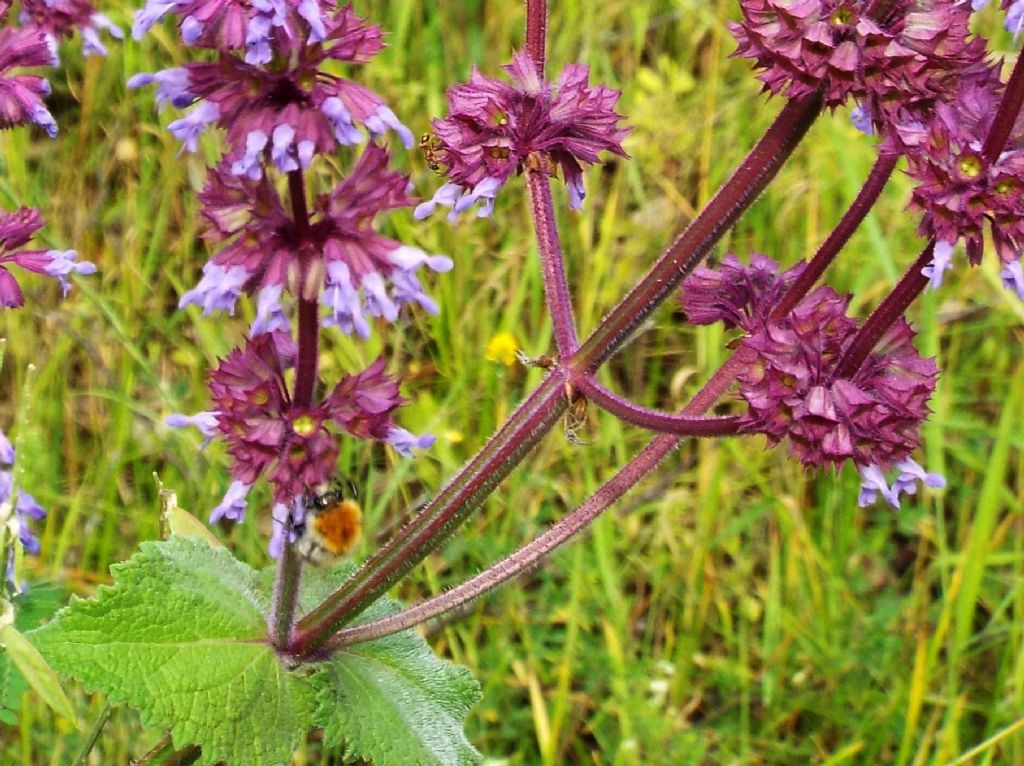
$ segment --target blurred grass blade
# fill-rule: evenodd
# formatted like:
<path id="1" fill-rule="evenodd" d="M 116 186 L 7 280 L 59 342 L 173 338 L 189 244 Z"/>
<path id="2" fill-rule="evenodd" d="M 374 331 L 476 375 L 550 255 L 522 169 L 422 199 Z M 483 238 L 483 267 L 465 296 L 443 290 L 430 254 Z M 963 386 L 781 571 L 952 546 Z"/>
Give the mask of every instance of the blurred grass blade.
<path id="1" fill-rule="evenodd" d="M 988 458 L 983 482 L 970 535 L 966 543 L 963 560 L 963 582 L 956 611 L 954 639 L 956 649 L 961 652 L 965 650 L 972 634 L 975 610 L 980 596 L 982 581 L 993 530 L 1004 501 L 1003 497 L 1007 485 L 1011 440 L 1020 427 L 1020 408 L 1024 383 L 1024 366 L 1018 368 L 1012 378 L 1014 382 L 1010 395 L 1002 411 L 996 436 Z"/>
<path id="2" fill-rule="evenodd" d="M 73 725 L 77 725 L 77 718 L 69 700 L 64 693 L 57 675 L 32 644 L 11 625 L 0 628 L 0 640 L 7 654 L 29 684 L 39 695 L 45 703 L 59 715 L 71 721 Z"/>

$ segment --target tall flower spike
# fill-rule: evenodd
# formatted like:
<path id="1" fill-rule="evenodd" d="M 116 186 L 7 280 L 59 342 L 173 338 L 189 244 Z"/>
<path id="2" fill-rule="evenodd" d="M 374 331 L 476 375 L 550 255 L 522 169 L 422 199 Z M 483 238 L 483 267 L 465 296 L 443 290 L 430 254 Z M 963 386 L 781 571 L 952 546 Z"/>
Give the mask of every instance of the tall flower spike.
<path id="1" fill-rule="evenodd" d="M 0 308 L 15 308 L 24 305 L 24 297 L 17 281 L 7 267 L 15 265 L 32 272 L 57 278 L 65 296 L 70 289 L 69 274 L 74 273 L 86 275 L 96 272 L 96 266 L 88 261 L 78 262 L 75 251 L 21 249 L 43 225 L 42 217 L 36 209 L 22 208 L 13 212 L 0 212 Z"/>
<path id="2" fill-rule="evenodd" d="M 235 175 L 258 181 L 268 161 L 283 173 L 309 166 L 315 154 L 333 154 L 338 146 L 364 142 L 361 125 L 373 139 L 391 130 L 397 133 L 407 148 L 413 145 L 413 135 L 375 93 L 334 73 L 334 63 L 362 64 L 383 48 L 380 30 L 355 14 L 350 4 L 325 14 L 315 3 L 288 4 L 221 2 L 204 2 L 151 3 L 147 10 L 173 10 L 183 16 L 182 29 L 186 42 L 220 51 L 215 61 L 190 63 L 154 74 L 138 74 L 129 79 L 129 88 L 158 83 L 158 99 L 182 107 L 195 104 L 192 112 L 169 126 L 188 152 L 196 150 L 198 137 L 211 124 L 224 129 L 228 139 L 227 167 Z M 243 49 L 247 51 L 244 60 L 234 54 Z"/>
<path id="3" fill-rule="evenodd" d="M 54 119 L 43 103 L 43 97 L 49 94 L 50 88 L 46 79 L 35 75 L 11 74 L 12 68 L 50 66 L 55 64 L 54 55 L 43 34 L 36 29 L 7 27 L 0 30 L 0 130 L 23 124 L 35 124 L 45 129 L 51 137 L 55 137 L 58 129 Z"/>
<path id="4" fill-rule="evenodd" d="M 450 218 L 480 203 L 480 215 L 489 215 L 496 195 L 512 174 L 521 170 L 533 152 L 548 158 L 552 175 L 559 168 L 570 193 L 570 206 L 580 210 L 585 196 L 581 165 L 597 163 L 603 150 L 625 157 L 621 143 L 630 130 L 618 126 L 622 117 L 614 111 L 620 92 L 602 86 L 588 87 L 589 67 L 577 64 L 567 66 L 553 85 L 538 78 L 535 64 L 527 53 L 520 51 L 504 69 L 511 76 L 511 84 L 473 72 L 469 83 L 453 86 L 448 93 L 449 116 L 433 121 L 434 136 L 426 139 L 432 163 L 442 167 L 449 181 L 429 200 L 416 208 L 416 218 L 429 217 L 438 205 L 451 208 Z"/>

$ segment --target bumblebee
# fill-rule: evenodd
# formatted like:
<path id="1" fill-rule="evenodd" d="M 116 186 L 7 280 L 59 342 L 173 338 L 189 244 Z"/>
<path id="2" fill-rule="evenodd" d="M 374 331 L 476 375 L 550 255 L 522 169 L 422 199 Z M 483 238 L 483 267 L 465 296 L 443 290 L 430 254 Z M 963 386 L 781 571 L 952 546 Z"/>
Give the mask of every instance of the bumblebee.
<path id="1" fill-rule="evenodd" d="M 303 494 L 303 505 L 307 514 L 301 529 L 297 530 L 300 538 L 300 549 L 306 557 L 318 563 L 325 562 L 351 554 L 362 533 L 362 511 L 357 499 L 358 495 L 352 483 L 335 476 L 331 481 L 308 490 Z"/>

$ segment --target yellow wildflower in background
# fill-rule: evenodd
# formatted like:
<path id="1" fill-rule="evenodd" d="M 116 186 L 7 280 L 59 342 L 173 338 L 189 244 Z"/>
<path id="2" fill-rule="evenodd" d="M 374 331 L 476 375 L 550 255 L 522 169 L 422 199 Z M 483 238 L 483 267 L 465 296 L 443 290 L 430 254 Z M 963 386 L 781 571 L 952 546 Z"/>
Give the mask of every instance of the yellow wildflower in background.
<path id="1" fill-rule="evenodd" d="M 485 354 L 485 358 L 489 361 L 501 363 L 507 366 L 512 366 L 516 360 L 516 353 L 519 349 L 519 345 L 513 335 L 507 332 L 499 332 L 492 337 L 488 343 Z"/>

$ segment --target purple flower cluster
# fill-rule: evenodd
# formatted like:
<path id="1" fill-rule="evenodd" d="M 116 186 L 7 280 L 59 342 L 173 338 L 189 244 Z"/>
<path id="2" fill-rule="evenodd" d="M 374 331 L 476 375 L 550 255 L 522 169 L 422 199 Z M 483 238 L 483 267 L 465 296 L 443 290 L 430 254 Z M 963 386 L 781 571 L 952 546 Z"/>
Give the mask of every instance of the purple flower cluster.
<path id="1" fill-rule="evenodd" d="M 384 373 L 384 362 L 380 359 L 358 374 L 345 376 L 319 404 L 304 407 L 294 404 L 285 380 L 285 371 L 293 362 L 280 348 L 280 335 L 267 333 L 251 339 L 244 348 L 233 351 L 211 375 L 210 388 L 215 409 L 192 416 L 171 415 L 167 422 L 173 427 L 196 426 L 208 441 L 218 435 L 223 438 L 233 459 L 232 474 L 234 479 L 222 501 L 210 514 L 211 524 L 223 519 L 242 522 L 249 492 L 258 478 L 265 475 L 274 486 L 272 555 L 279 555 L 286 518 L 292 505 L 292 525 L 301 524 L 304 511 L 300 501 L 306 488 L 322 485 L 330 480 L 338 454 L 337 433 L 388 442 L 401 454 L 410 456 L 412 448 L 427 448 L 434 442 L 433 436 L 416 436 L 395 424 L 392 416 L 402 402 L 396 379 Z"/>
<path id="2" fill-rule="evenodd" d="M 322 304 L 329 310 L 324 323 L 367 338 L 371 334 L 367 317 L 381 317 L 394 322 L 402 305 L 414 303 L 431 313 L 437 313 L 437 306 L 423 290 L 416 273 L 423 266 L 441 272 L 451 269 L 452 261 L 444 256 L 432 256 L 375 232 L 373 219 L 382 212 L 411 206 L 414 201 L 407 193 L 408 178 L 388 169 L 388 152 L 371 143 L 346 178 L 329 193 L 315 198 L 309 234 L 300 238 L 295 223 L 270 180 L 262 176 L 255 180 L 233 175 L 222 165 L 211 173 L 207 186 L 200 195 L 207 224 L 204 236 L 211 245 L 219 248 L 204 270 L 204 279 L 182 298 L 181 305 L 198 304 L 207 312 L 217 309 L 233 312 L 235 302 L 242 293 L 259 293 L 259 316 L 251 334 L 287 328 L 280 306 L 281 289 L 286 286 L 311 298 L 317 295 L 310 288 L 321 287 Z M 316 253 L 314 274 L 302 276 L 297 272 L 306 252 Z"/>
<path id="3" fill-rule="evenodd" d="M 827 107 L 834 109 L 852 99 L 860 105 L 859 120 L 887 135 L 892 125 L 918 121 L 966 74 L 986 70 L 984 39 L 970 37 L 968 27 L 972 7 L 959 0 L 935 0 L 925 3 L 909 0 L 879 3 L 868 0 L 740 0 L 744 21 L 729 25 L 739 45 L 735 55 L 755 60 L 766 90 L 793 98 L 821 92 Z"/>
<path id="4" fill-rule="evenodd" d="M 995 249 L 1003 265 L 1002 275 L 1006 284 L 1024 300 L 1024 280 L 1021 273 L 1021 253 L 1024 248 L 1024 150 L 1024 118 L 1018 117 L 1006 146 L 993 163 L 981 152 L 1004 88 L 999 81 L 971 82 L 961 89 L 955 101 L 938 105 L 933 119 L 916 140 L 913 152 L 908 154 L 909 174 L 917 181 L 912 198 L 912 206 L 923 214 L 920 233 L 937 240 L 935 258 L 927 274 L 935 287 L 941 284 L 942 274 L 949 267 L 954 245 L 963 238 L 970 263 L 980 263 L 984 247 L 984 230 L 988 228 Z"/>
<path id="5" fill-rule="evenodd" d="M 329 311 L 326 323 L 368 338 L 370 316 L 395 321 L 401 306 L 412 302 L 435 314 L 438 308 L 422 288 L 416 273 L 422 266 L 445 272 L 453 266 L 449 258 L 427 254 L 376 233 L 372 224 L 376 214 L 414 205 L 407 177 L 388 169 L 389 154 L 372 142 L 341 185 L 314 200 L 314 219 L 309 233 L 301 236 L 265 169 L 269 166 L 284 174 L 307 169 L 316 155 L 333 153 L 339 145 L 353 145 L 366 141 L 361 125 L 373 139 L 392 129 L 411 147 L 413 136 L 379 97 L 358 84 L 332 73 L 326 64 L 368 62 L 382 47 L 380 29 L 357 16 L 349 5 L 331 10 L 312 1 L 298 4 L 151 3 L 136 15 L 135 34 L 139 36 L 170 9 L 182 16 L 181 31 L 186 44 L 218 50 L 218 59 L 129 78 L 130 87 L 157 84 L 157 102 L 194 109 L 169 127 L 188 151 L 195 151 L 200 134 L 211 124 L 225 130 L 230 148 L 201 195 L 208 242 L 220 248 L 205 269 L 201 282 L 184 296 L 180 305 L 198 304 L 206 314 L 213 310 L 232 311 L 239 295 L 259 293 L 259 317 L 252 334 L 288 327 L 279 299 L 285 286 L 308 299 L 319 295 Z M 313 262 L 310 272 L 300 274 L 299 263 Z"/>
<path id="6" fill-rule="evenodd" d="M 803 269 L 804 263 L 798 264 L 782 274 L 778 275 L 779 263 L 756 251 L 751 257 L 750 266 L 745 265 L 732 253 L 727 254 L 717 269 L 700 266 L 695 269 L 685 282 L 682 303 L 691 324 L 706 325 L 722 321 L 727 329 L 741 328 L 751 334 L 763 329 L 770 321 L 771 313 Z"/>
<path id="7" fill-rule="evenodd" d="M 332 154 L 337 147 L 358 144 L 365 140 L 360 125 L 375 139 L 390 129 L 397 132 L 408 149 L 413 145 L 413 135 L 375 93 L 333 72 L 333 64 L 363 64 L 383 48 L 380 29 L 357 16 L 349 4 L 333 12 L 314 0 L 294 5 L 287 3 L 152 2 L 137 14 L 133 33 L 138 39 L 158 17 L 172 9 L 182 17 L 181 32 L 185 44 L 217 50 L 216 61 L 190 63 L 153 74 L 138 74 L 129 79 L 129 88 L 157 84 L 157 100 L 180 108 L 195 105 L 190 113 L 169 126 L 188 151 L 195 151 L 199 135 L 211 124 L 224 129 L 228 140 L 227 167 L 229 174 L 257 181 L 262 175 L 266 156 L 281 173 L 308 168 L 315 154 Z M 244 49 L 244 59 L 235 55 Z"/>
<path id="8" fill-rule="evenodd" d="M 43 223 L 40 213 L 36 209 L 22 208 L 13 212 L 0 212 L 0 308 L 16 308 L 24 305 L 24 297 L 18 283 L 8 268 L 12 264 L 32 272 L 53 277 L 58 279 L 65 297 L 71 288 L 69 276 L 73 273 L 84 275 L 96 273 L 95 265 L 87 261 L 78 262 L 75 250 L 61 251 L 57 250 L 23 249 Z"/>
<path id="9" fill-rule="evenodd" d="M 50 93 L 48 81 L 36 75 L 14 74 L 11 70 L 24 67 L 52 66 L 56 64 L 55 56 L 44 35 L 36 29 L 8 27 L 0 29 L 0 130 L 23 124 L 35 124 L 45 129 L 52 138 L 57 135 L 57 123 L 43 103 L 43 97 Z"/>
<path id="10" fill-rule="evenodd" d="M 936 288 L 951 265 L 954 244 L 963 238 L 971 263 L 980 262 L 986 225 L 1001 260 L 1003 282 L 1024 300 L 1024 274 L 1020 262 L 1024 232 L 1020 211 L 1024 205 L 1024 121 L 1019 120 L 1005 149 L 994 163 L 986 160 L 981 152 L 1005 88 L 999 77 L 1000 64 L 987 61 L 985 38 L 968 34 L 969 15 L 986 4 L 985 0 L 936 0 L 926 3 L 903 0 L 883 4 L 859 0 L 742 0 L 744 20 L 731 26 L 739 44 L 737 55 L 754 59 L 767 90 L 795 97 L 822 90 L 827 106 L 834 108 L 851 98 L 859 104 L 855 117 L 859 127 L 882 134 L 881 151 L 907 154 L 910 175 L 917 180 L 911 206 L 923 213 L 921 233 L 937 241 L 934 260 L 924 272 Z M 1003 0 L 1008 28 L 1018 30 L 1024 21 L 1024 2 Z"/>
<path id="11" fill-rule="evenodd" d="M 15 460 L 15 451 L 8 437 L 0 429 L 0 527 L 13 520 L 12 528 L 25 552 L 31 555 L 39 555 L 40 545 L 38 538 L 32 529 L 31 522 L 45 520 L 46 512 L 30 494 L 19 487 L 16 498 L 11 499 L 14 486 L 13 468 Z M 11 586 L 15 586 L 13 574 L 14 558 L 9 555 L 5 575 Z"/>
<path id="12" fill-rule="evenodd" d="M 565 67 L 554 85 L 540 79 L 534 61 L 524 52 L 519 52 L 505 69 L 512 79 L 511 84 L 485 76 L 474 70 L 468 83 L 451 87 L 448 92 L 449 117 L 433 120 L 434 136 L 427 139 L 432 164 L 443 169 L 449 181 L 416 210 L 416 218 L 426 218 L 440 205 L 451 208 L 450 219 L 480 202 L 479 216 L 490 215 L 496 195 L 512 174 L 520 171 L 533 154 L 536 162 L 546 163 L 550 174 L 560 170 L 569 191 L 571 208 L 581 209 L 585 193 L 581 164 L 597 163 L 602 150 L 626 157 L 621 143 L 629 131 L 618 126 L 621 116 L 614 111 L 620 92 L 602 86 L 588 87 L 589 68 L 576 64 Z"/>
<path id="13" fill-rule="evenodd" d="M 747 268 L 731 256 L 719 271 L 698 268 L 684 284 L 683 305 L 693 323 L 706 324 L 719 320 L 747 331 L 737 355 L 744 366 L 739 374 L 740 395 L 749 408 L 743 418 L 745 431 L 764 434 L 774 444 L 786 438 L 794 454 L 808 467 L 852 461 L 861 466 L 889 466 L 906 458 L 920 443 L 918 429 L 926 416 L 937 373 L 933 360 L 920 358 L 912 343 L 914 333 L 903 319 L 892 326 L 869 358 L 850 378 L 836 376 L 836 366 L 858 329 L 858 323 L 845 314 L 849 300 L 823 285 L 806 297 L 784 318 L 773 320 L 772 312 L 782 295 L 804 267 L 802 263 L 777 277 L 778 264 L 758 253 Z"/>

